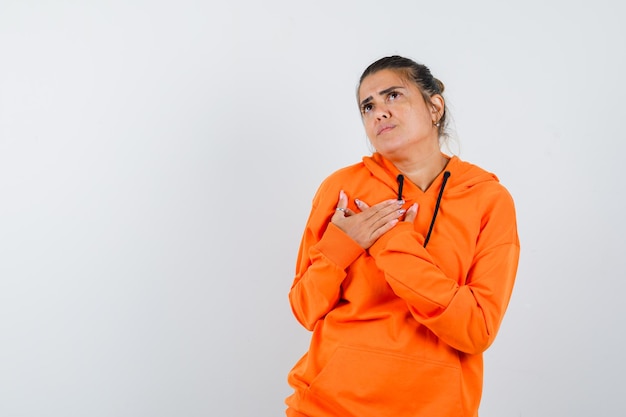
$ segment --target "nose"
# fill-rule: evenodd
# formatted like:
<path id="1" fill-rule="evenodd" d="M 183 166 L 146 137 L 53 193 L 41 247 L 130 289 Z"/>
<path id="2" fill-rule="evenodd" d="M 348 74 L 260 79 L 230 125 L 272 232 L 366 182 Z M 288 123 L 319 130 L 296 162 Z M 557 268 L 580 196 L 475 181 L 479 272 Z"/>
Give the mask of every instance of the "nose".
<path id="1" fill-rule="evenodd" d="M 387 106 L 383 105 L 378 105 L 376 108 L 377 111 L 376 116 L 378 120 L 384 119 L 388 119 L 390 116 L 389 110 L 388 110 Z"/>

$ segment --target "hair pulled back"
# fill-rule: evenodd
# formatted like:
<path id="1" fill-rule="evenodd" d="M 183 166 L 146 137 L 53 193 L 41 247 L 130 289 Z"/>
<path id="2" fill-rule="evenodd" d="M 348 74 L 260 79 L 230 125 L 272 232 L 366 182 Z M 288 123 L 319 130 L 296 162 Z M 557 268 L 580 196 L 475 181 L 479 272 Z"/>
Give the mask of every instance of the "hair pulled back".
<path id="1" fill-rule="evenodd" d="M 366 77 L 382 70 L 393 70 L 406 80 L 414 83 L 418 88 L 427 104 L 432 104 L 431 97 L 435 94 L 442 95 L 445 88 L 444 84 L 439 80 L 433 76 L 429 68 L 410 59 L 397 55 L 393 55 L 379 59 L 368 66 L 359 79 L 359 88 Z M 439 119 L 438 133 L 440 138 L 447 137 L 447 117 L 448 109 L 444 101 L 444 110 Z"/>

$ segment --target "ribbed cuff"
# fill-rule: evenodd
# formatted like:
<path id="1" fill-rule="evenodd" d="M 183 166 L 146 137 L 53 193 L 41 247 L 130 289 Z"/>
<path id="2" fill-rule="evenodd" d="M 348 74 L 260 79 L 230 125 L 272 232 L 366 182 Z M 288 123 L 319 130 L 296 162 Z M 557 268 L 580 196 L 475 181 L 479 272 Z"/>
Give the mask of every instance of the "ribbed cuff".
<path id="1" fill-rule="evenodd" d="M 366 251 L 344 232 L 331 222 L 321 239 L 315 246 L 323 255 L 342 269 L 346 268 Z"/>

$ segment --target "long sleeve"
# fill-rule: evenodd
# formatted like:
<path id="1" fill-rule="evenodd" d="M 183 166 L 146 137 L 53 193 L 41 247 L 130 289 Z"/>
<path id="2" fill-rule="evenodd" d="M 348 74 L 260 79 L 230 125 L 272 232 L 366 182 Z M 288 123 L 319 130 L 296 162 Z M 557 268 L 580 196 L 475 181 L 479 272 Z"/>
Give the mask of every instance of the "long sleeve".
<path id="1" fill-rule="evenodd" d="M 498 330 L 509 301 L 513 287 L 519 256 L 519 248 L 513 204 L 507 193 L 507 198 L 499 198 L 492 202 L 482 221 L 475 252 L 472 256 L 471 265 L 466 277 L 449 277 L 444 274 L 423 244 L 424 239 L 410 223 L 401 223 L 376 242 L 369 251 L 374 258 L 378 267 L 384 272 L 386 280 L 396 294 L 406 301 L 414 318 L 432 331 L 443 341 L 458 350 L 472 354 L 483 352 L 491 345 Z"/>
<path id="2" fill-rule="evenodd" d="M 290 305 L 297 320 L 308 330 L 312 330 L 319 319 L 323 318 L 339 301 L 341 293 L 341 284 L 346 276 L 346 268 L 354 261 L 365 252 L 358 244 L 333 224 L 328 222 L 328 216 L 319 216 L 316 210 L 326 210 L 314 206 L 303 236 L 299 251 L 295 278 L 289 294 Z"/>

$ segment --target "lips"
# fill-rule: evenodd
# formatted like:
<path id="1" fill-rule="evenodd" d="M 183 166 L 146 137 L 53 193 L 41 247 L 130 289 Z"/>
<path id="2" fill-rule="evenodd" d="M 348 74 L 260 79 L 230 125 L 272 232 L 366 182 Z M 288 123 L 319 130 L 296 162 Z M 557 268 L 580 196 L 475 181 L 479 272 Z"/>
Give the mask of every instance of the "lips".
<path id="1" fill-rule="evenodd" d="M 391 130 L 396 126 L 392 124 L 385 124 L 380 126 L 379 127 L 377 131 L 377 135 L 379 135 Z"/>

